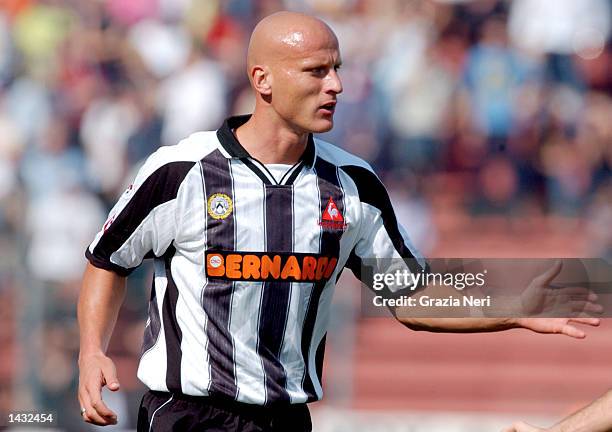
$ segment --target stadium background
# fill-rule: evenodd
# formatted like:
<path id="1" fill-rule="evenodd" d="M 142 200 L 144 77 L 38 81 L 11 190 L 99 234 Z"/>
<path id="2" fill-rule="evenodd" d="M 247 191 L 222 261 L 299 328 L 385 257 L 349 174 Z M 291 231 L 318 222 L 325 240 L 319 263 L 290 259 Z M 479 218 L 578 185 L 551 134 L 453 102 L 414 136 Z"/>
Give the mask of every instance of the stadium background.
<path id="1" fill-rule="evenodd" d="M 329 140 L 372 161 L 391 191 L 398 215 L 426 256 L 434 257 L 612 257 L 612 71 L 610 35 L 612 3 L 606 0 L 424 1 L 394 0 L 91 0 L 0 0 L 0 413 L 18 410 L 56 411 L 62 430 L 87 430 L 79 418 L 76 398 L 78 337 L 75 308 L 85 248 L 144 157 L 161 145 L 171 144 L 195 130 L 216 129 L 227 114 L 249 112 L 252 102 L 244 70 L 244 55 L 249 32 L 260 17 L 281 9 L 308 11 L 326 19 L 339 36 L 344 63 L 341 73 L 344 87 Z M 312 406 L 316 430 L 323 431 L 490 431 L 521 418 L 547 424 L 611 388 L 612 327 L 607 321 L 584 341 L 517 331 L 488 335 L 444 335 L 409 332 L 391 320 L 359 317 L 360 288 L 351 277 L 344 277 L 337 291 L 333 324 L 328 339 L 325 401 Z M 142 389 L 135 376 L 151 274 L 146 264 L 129 280 L 129 291 L 109 351 L 118 368 L 123 391 L 105 397 L 120 414 L 120 429 L 130 429 Z"/>

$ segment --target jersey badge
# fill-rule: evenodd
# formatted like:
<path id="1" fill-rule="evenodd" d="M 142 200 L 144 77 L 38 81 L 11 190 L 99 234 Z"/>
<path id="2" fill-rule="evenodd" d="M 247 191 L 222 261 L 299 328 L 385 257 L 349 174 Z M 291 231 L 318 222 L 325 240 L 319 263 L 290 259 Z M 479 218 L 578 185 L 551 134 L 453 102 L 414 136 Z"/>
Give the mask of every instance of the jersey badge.
<path id="1" fill-rule="evenodd" d="M 215 193 L 208 198 L 207 205 L 208 214 L 215 219 L 224 219 L 228 217 L 231 213 L 233 209 L 233 204 L 231 199 L 228 195 L 221 193 Z"/>
<path id="2" fill-rule="evenodd" d="M 338 209 L 336 204 L 331 196 L 328 202 L 324 210 L 323 210 L 319 225 L 326 229 L 335 230 L 339 230 L 344 231 L 347 226 L 342 215 Z"/>

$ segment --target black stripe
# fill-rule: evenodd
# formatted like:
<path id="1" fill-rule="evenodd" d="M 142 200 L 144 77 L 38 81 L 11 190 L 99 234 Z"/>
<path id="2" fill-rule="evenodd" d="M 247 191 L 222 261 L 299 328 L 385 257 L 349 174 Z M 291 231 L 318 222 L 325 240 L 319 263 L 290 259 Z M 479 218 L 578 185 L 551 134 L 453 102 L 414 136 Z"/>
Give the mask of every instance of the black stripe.
<path id="1" fill-rule="evenodd" d="M 400 256 L 407 259 L 407 264 L 412 272 L 419 272 L 423 269 L 417 264 L 415 257 L 410 249 L 406 245 L 400 232 L 398 222 L 387 191 L 380 179 L 371 171 L 364 167 L 348 165 L 339 167 L 347 173 L 355 183 L 359 194 L 360 201 L 372 205 L 381 211 L 381 217 L 385 228 L 389 236 L 394 247 Z M 351 257 L 350 267 L 358 278 L 360 276 L 354 271 L 361 266 L 361 258 L 356 255 L 353 250 Z M 374 257 L 364 257 L 367 258 L 376 258 Z"/>
<path id="2" fill-rule="evenodd" d="M 154 346 L 160 334 L 161 324 L 159 312 L 157 304 L 157 299 L 155 285 L 155 278 L 154 278 L 151 289 L 150 299 L 148 307 L 149 325 L 145 328 L 141 353 L 141 357 Z"/>
<path id="3" fill-rule="evenodd" d="M 233 341 L 229 331 L 231 302 L 234 286 L 233 281 L 211 280 L 207 281 L 202 297 L 203 307 L 207 316 L 206 332 L 208 341 L 207 348 L 211 371 L 211 381 L 209 389 L 210 394 L 219 393 L 233 398 L 237 397 L 237 389 L 234 368 L 234 352 Z M 216 219 L 208 215 L 208 199 L 215 194 L 224 194 L 234 201 L 230 161 L 223 156 L 220 151 L 216 150 L 202 160 L 204 186 L 206 193 L 205 200 L 207 243 L 208 249 L 235 250 L 235 227 L 234 210 L 226 218 Z"/>
<path id="4" fill-rule="evenodd" d="M 164 260 L 167 284 L 162 307 L 162 315 L 166 345 L 167 359 L 166 384 L 170 392 L 174 392 L 181 393 L 181 361 L 182 355 L 181 348 L 182 332 L 178 324 L 176 313 L 176 306 L 178 299 L 178 290 L 172 276 L 171 267 L 171 261 L 176 251 L 172 245 L 164 256 Z"/>
<path id="5" fill-rule="evenodd" d="M 302 333 L 301 349 L 305 364 L 305 372 L 303 388 L 307 395 L 307 402 L 318 400 L 314 387 L 314 377 L 311 377 L 309 371 L 310 349 L 319 306 L 319 300 L 327 281 L 322 281 L 314 284 L 306 315 Z M 316 158 L 314 166 L 317 176 L 320 205 L 320 217 L 324 212 L 331 196 L 343 218 L 345 217 L 344 206 L 344 195 L 337 174 L 337 167 L 321 158 Z M 328 256 L 339 257 L 340 240 L 344 230 L 321 227 L 320 248 L 320 253 Z M 322 377 L 318 375 L 319 382 Z"/>
<path id="6" fill-rule="evenodd" d="M 290 292 L 291 286 L 290 282 L 270 281 L 264 283 L 262 297 L 257 351 L 262 360 L 265 374 L 266 396 L 266 404 L 273 404 L 289 401 L 289 396 L 285 388 L 286 384 L 286 373 L 279 359 L 281 350 L 290 300 Z M 290 186 L 266 186 L 265 190 L 266 196 L 266 218 L 267 224 L 271 229 L 266 230 L 266 250 L 276 252 L 291 252 L 293 247 L 293 218 L 292 199 L 293 191 Z"/>
<path id="7" fill-rule="evenodd" d="M 102 236 L 92 253 L 87 250 L 86 255 L 90 262 L 97 267 L 104 268 L 115 272 L 122 276 L 128 276 L 136 267 L 126 269 L 115 264 L 110 261 L 110 256 L 123 245 L 152 210 L 162 204 L 176 198 L 180 186 L 190 169 L 194 166 L 195 162 L 178 161 L 180 162 L 171 162 L 160 167 L 146 179 L 134 194 L 126 206 L 116 217 Z"/>
<path id="8" fill-rule="evenodd" d="M 350 253 L 344 267 L 348 267 L 352 271 L 354 275 L 357 279 L 362 280 L 362 261 L 360 257 L 356 253 L 354 248 Z"/>

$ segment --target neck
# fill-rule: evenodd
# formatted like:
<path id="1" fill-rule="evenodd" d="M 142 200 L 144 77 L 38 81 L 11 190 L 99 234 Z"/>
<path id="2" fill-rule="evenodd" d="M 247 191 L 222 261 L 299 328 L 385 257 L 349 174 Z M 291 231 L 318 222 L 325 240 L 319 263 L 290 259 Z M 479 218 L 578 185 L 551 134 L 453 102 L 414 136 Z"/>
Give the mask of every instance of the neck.
<path id="1" fill-rule="evenodd" d="M 236 135 L 238 140 L 251 156 L 263 163 L 295 164 L 300 158 L 306 148 L 308 139 L 308 133 L 294 130 L 285 122 L 276 116 L 267 115 L 256 109 L 250 119 L 236 130 Z"/>

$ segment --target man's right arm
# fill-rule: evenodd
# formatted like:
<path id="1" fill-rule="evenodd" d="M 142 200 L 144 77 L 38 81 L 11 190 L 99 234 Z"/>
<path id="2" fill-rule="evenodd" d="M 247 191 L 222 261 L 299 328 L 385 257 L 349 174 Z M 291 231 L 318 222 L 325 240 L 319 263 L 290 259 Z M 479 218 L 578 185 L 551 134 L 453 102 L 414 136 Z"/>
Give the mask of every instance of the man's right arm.
<path id="1" fill-rule="evenodd" d="M 116 424 L 117 416 L 103 402 L 101 396 L 101 389 L 106 384 L 111 391 L 117 391 L 119 387 L 115 366 L 111 359 L 105 355 L 126 291 L 126 278 L 110 271 L 98 268 L 88 263 L 83 278 L 77 310 L 80 333 L 79 374 L 79 386 L 78 395 L 81 406 L 86 411 L 83 415 L 84 420 L 90 423 L 101 425 Z"/>

